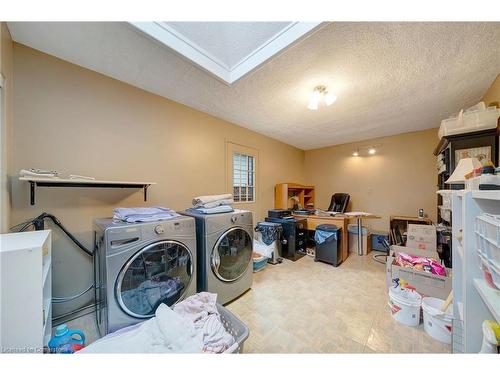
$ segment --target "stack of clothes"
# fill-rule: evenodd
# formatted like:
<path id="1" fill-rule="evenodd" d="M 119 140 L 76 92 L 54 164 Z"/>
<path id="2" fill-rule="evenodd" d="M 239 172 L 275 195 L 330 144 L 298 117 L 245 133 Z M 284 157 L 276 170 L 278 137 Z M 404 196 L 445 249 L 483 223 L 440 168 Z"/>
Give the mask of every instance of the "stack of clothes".
<path id="1" fill-rule="evenodd" d="M 223 194 L 219 195 L 215 195 L 203 196 L 195 197 L 192 202 L 194 207 L 191 209 L 204 214 L 212 214 L 232 212 L 234 211 L 232 205 L 234 202 L 232 194 Z"/>
<path id="2" fill-rule="evenodd" d="M 178 213 L 168 208 L 160 207 L 137 207 L 135 208 L 115 208 L 114 211 L 113 219 L 122 221 L 130 223 L 143 222 L 150 222 L 166 220 L 181 216 Z"/>
<path id="3" fill-rule="evenodd" d="M 162 303 L 157 309 L 154 317 L 144 322 L 121 329 L 102 338 L 82 349 L 77 353 L 220 353 L 233 350 L 237 345 L 235 339 L 225 328 L 221 320 L 216 303 L 216 294 L 201 292 L 188 298 L 171 308 Z"/>

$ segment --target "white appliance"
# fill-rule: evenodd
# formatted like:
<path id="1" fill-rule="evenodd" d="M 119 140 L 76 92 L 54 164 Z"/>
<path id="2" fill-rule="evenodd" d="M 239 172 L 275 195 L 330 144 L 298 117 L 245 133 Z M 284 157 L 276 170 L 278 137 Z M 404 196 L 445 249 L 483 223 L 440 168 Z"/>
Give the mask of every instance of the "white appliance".
<path id="1" fill-rule="evenodd" d="M 152 317 L 161 302 L 171 306 L 186 297 L 196 293 L 196 244 L 195 223 L 193 218 L 182 216 L 174 219 L 149 223 L 128 223 L 118 222 L 111 219 L 98 219 L 94 221 L 94 241 L 95 245 L 94 272 L 96 283 L 96 317 L 99 333 L 103 335 Z"/>

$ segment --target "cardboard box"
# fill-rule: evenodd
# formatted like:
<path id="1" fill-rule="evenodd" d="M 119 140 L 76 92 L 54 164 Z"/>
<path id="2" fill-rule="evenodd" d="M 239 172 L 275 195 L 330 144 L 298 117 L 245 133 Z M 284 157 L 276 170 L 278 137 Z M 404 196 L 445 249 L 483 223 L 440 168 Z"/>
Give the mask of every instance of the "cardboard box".
<path id="1" fill-rule="evenodd" d="M 437 258 L 437 252 L 431 253 L 430 251 L 398 246 L 391 246 L 391 255 L 387 257 L 386 270 L 386 284 L 389 289 L 393 284 L 392 280 L 396 278 L 404 279 L 420 293 L 424 296 L 437 297 L 435 298 L 446 299 L 452 288 L 452 269 L 446 268 L 446 276 L 441 276 L 426 272 L 403 267 L 393 264 L 396 254 L 401 252 L 419 256 L 423 256 Z"/>
<path id="2" fill-rule="evenodd" d="M 436 227 L 433 225 L 409 224 L 407 232 L 407 239 L 406 246 L 410 248 L 415 248 L 432 252 L 436 252 L 436 244 L 437 240 L 436 231 Z"/>

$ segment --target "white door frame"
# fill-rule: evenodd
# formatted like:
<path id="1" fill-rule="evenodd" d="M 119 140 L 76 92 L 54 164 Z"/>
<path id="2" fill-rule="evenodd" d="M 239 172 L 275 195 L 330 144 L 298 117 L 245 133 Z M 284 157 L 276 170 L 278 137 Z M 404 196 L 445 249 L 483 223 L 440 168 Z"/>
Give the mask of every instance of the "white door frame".
<path id="1" fill-rule="evenodd" d="M 5 160 L 6 138 L 6 122 L 5 99 L 4 91 L 5 87 L 5 80 L 4 76 L 0 72 L 0 234 L 7 230 L 7 224 L 3 222 L 6 219 L 5 214 L 5 203 L 4 199 L 6 192 L 2 191 L 7 187 L 6 178 L 6 171 L 3 169 L 7 166 L 4 165 Z"/>

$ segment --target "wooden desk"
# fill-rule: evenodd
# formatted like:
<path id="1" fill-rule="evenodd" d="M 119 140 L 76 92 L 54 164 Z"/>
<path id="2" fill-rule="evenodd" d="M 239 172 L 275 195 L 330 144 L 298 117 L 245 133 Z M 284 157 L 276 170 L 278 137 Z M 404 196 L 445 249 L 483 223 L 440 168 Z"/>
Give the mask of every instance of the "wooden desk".
<path id="1" fill-rule="evenodd" d="M 316 230 L 317 225 L 326 224 L 331 224 L 335 225 L 339 228 L 341 228 L 342 250 L 342 262 L 346 260 L 349 255 L 348 236 L 348 232 L 347 228 L 350 218 L 346 216 L 330 216 L 308 215 L 296 215 L 292 215 L 296 218 L 305 219 L 307 220 L 307 230 Z"/>

